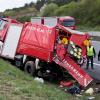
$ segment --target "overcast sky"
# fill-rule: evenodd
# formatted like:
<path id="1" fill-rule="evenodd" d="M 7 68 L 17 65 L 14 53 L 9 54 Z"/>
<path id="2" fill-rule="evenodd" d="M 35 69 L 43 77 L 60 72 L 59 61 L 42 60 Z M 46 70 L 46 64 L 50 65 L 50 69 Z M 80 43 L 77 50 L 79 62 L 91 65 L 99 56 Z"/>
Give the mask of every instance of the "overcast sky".
<path id="1" fill-rule="evenodd" d="M 19 7 L 24 6 L 25 3 L 29 3 L 33 1 L 34 2 L 38 1 L 36 0 L 0 0 L 0 12 L 2 12 L 7 9 L 10 9 Z"/>

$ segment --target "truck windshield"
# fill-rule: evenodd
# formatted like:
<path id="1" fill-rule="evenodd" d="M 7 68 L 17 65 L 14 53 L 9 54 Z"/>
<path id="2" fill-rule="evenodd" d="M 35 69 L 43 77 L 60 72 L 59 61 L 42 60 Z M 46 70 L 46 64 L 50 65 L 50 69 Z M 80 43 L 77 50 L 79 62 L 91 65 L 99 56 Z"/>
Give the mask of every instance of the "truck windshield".
<path id="1" fill-rule="evenodd" d="M 1 20 L 0 21 L 0 29 L 1 31 L 4 27 L 6 23 L 5 21 Z"/>
<path id="2" fill-rule="evenodd" d="M 66 27 L 75 26 L 75 20 L 64 20 L 62 24 L 62 25 Z"/>

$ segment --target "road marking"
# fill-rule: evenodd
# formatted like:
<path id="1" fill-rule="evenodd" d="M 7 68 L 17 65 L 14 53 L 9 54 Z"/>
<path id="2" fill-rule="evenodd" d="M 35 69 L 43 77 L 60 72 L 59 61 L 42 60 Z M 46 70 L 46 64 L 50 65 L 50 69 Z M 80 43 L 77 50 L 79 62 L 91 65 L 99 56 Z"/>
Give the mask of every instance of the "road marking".
<path id="1" fill-rule="evenodd" d="M 92 64 L 99 66 L 100 66 L 100 64 L 94 63 Z"/>
<path id="2" fill-rule="evenodd" d="M 95 65 L 100 66 L 100 64 L 96 63 L 92 63 Z M 91 64 L 91 62 L 88 63 Z"/>

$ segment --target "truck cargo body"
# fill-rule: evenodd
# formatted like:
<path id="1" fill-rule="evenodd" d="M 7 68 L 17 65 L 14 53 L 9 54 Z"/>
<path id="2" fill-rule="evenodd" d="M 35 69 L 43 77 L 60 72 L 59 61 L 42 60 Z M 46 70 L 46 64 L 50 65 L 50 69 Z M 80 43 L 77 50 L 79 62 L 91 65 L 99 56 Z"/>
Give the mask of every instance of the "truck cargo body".
<path id="1" fill-rule="evenodd" d="M 61 65 L 58 67 L 61 67 L 68 71 L 82 86 L 86 87 L 92 80 L 92 79 L 85 71 L 81 69 L 77 62 L 80 58 L 85 56 L 86 54 L 86 48 L 83 44 L 83 41 L 87 39 L 89 37 L 82 32 L 78 32 L 76 35 L 77 31 L 72 31 L 68 29 L 67 29 L 63 26 L 57 26 L 57 29 L 52 27 L 52 28 L 47 26 L 38 24 L 26 23 L 24 26 L 21 37 L 19 43 L 17 51 L 17 53 L 24 55 L 26 55 L 32 57 L 36 59 L 37 58 L 44 61 L 49 62 L 54 62 L 59 65 Z M 63 47 L 61 43 L 60 45 L 62 46 L 58 46 L 59 44 L 57 40 L 60 35 L 62 36 L 63 35 L 68 37 L 69 41 L 74 43 L 75 48 L 74 49 L 80 49 L 82 50 L 80 57 L 78 58 L 70 54 L 70 52 L 72 48 L 70 48 L 70 42 L 68 45 L 68 51 L 64 48 Z M 27 69 L 28 71 L 29 73 L 29 69 Z M 33 59 L 29 60 L 32 61 L 32 60 Z M 29 62 L 28 65 L 29 67 Z M 47 68 L 49 71 L 48 67 Z M 78 40 L 77 38 L 78 36 Z M 65 63 L 66 62 L 68 63 Z"/>
<path id="2" fill-rule="evenodd" d="M 56 36 L 56 32 L 55 28 L 50 28 L 46 26 L 42 25 L 34 24 L 30 23 L 26 23 L 24 26 L 21 37 L 19 43 L 17 51 L 17 53 L 19 53 L 27 55 L 34 57 L 39 58 L 46 61 L 51 61 L 52 59 L 54 47 L 55 40 Z"/>

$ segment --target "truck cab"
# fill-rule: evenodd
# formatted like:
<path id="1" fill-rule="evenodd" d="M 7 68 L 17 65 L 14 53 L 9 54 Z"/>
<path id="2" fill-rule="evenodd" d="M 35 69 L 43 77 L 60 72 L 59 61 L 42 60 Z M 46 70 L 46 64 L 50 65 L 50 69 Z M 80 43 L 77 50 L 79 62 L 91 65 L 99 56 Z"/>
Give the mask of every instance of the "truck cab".
<path id="1" fill-rule="evenodd" d="M 76 29 L 75 22 L 75 18 L 71 17 L 72 16 L 68 16 L 64 17 L 59 17 L 58 22 L 58 23 L 66 27 L 70 28 L 74 30 Z"/>
<path id="2" fill-rule="evenodd" d="M 71 30 L 76 30 L 75 20 L 76 19 L 70 16 L 66 16 L 64 17 L 35 17 L 31 18 L 31 22 L 34 24 L 35 23 L 42 24 L 53 27 L 53 26 L 57 26 L 55 25 L 59 24 L 68 28 L 73 29 Z"/>

